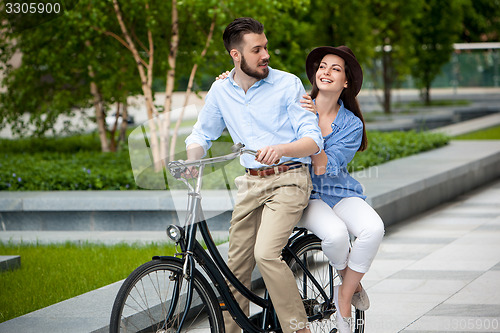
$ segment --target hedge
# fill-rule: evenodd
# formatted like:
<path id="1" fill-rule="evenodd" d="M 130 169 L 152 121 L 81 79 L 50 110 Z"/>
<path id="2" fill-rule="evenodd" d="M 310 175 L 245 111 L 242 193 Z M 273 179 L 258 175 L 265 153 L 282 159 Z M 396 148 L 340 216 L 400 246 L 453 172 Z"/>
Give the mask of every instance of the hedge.
<path id="1" fill-rule="evenodd" d="M 129 154 L 126 146 L 116 153 L 101 153 L 98 137 L 94 135 L 82 135 L 63 138 L 35 138 L 12 140 L 0 139 L 0 190 L 7 191 L 91 190 L 132 190 L 141 189 L 135 182 L 131 168 Z M 418 153 L 445 145 L 449 140 L 445 135 L 411 131 L 409 132 L 368 132 L 369 145 L 365 152 L 358 152 L 349 166 L 349 171 L 356 171 L 394 159 Z M 204 180 L 205 188 L 222 189 L 226 187 L 221 175 Z M 230 163 L 227 168 L 227 175 L 230 180 L 243 172 L 243 168 L 236 163 Z M 230 141 L 229 137 L 225 136 L 220 141 Z M 216 152 L 212 154 L 216 156 L 221 152 Z M 179 142 L 185 141 L 181 137 Z"/>

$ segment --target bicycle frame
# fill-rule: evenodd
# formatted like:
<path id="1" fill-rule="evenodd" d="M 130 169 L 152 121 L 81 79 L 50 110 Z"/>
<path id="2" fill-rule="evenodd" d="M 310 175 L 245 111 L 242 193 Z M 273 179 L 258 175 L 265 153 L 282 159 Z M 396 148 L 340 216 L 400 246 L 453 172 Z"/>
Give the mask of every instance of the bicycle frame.
<path id="1" fill-rule="evenodd" d="M 195 261 L 201 266 L 215 286 L 223 300 L 226 307 L 240 327 L 243 327 L 245 331 L 255 333 L 266 332 L 269 324 L 274 325 L 273 329 L 278 327 L 277 318 L 273 317 L 272 304 L 267 293 L 262 297 L 258 296 L 241 283 L 231 271 L 217 249 L 209 230 L 201 205 L 201 188 L 204 165 L 230 160 L 243 153 L 255 153 L 244 149 L 239 145 L 239 151 L 228 155 L 191 162 L 182 163 L 183 167 L 199 166 L 199 175 L 194 188 L 186 180 L 182 179 L 189 187 L 188 213 L 186 217 L 185 228 L 176 227 L 180 233 L 180 237 L 177 241 L 181 248 L 184 262 L 183 271 L 183 277 L 189 282 L 187 299 L 184 314 L 187 314 L 191 305 L 193 288 L 191 279 L 195 270 Z M 234 298 L 226 279 L 239 292 L 251 302 L 263 308 L 261 327 L 256 326 L 246 315 Z M 325 300 L 329 303 L 331 302 L 314 277 L 290 248 L 294 241 L 305 233 L 305 229 L 299 229 L 299 232 L 292 236 L 285 247 L 286 252 L 293 257 L 307 276 L 321 292 Z M 207 253 L 196 238 L 198 227 L 209 252 Z M 177 178 L 175 173 L 180 176 L 179 164 L 169 164 L 170 172 Z M 177 301 L 172 301 L 167 320 L 174 311 Z M 179 327 L 179 333 L 186 318 L 182 317 Z M 152 259 L 159 259 L 166 258 L 157 256 Z"/>

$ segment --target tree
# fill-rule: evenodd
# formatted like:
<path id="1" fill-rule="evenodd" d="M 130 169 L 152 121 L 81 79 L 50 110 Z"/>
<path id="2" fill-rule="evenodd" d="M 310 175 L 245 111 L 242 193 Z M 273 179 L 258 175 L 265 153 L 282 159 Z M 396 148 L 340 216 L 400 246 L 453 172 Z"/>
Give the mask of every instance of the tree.
<path id="1" fill-rule="evenodd" d="M 75 111 L 93 106 L 100 134 L 102 151 L 116 150 L 120 139 L 124 139 L 124 127 L 120 131 L 120 135 L 116 139 L 117 123 L 110 131 L 104 123 L 105 113 L 111 104 L 118 105 L 117 116 L 126 111 L 126 98 L 134 88 L 129 85 L 129 73 L 123 69 L 130 65 L 115 48 L 89 27 L 87 20 L 81 18 L 93 15 L 87 2 L 81 2 L 78 6 L 50 20 L 17 29 L 15 25 L 5 26 L 0 41 L 3 50 L 0 56 L 5 68 L 5 75 L 2 85 L 8 89 L 0 95 L 0 106 L 2 110 L 0 118 L 0 126 L 10 124 L 13 131 L 21 135 L 29 133 L 28 129 L 33 129 L 33 135 L 43 135 L 54 130 L 54 124 L 61 115 L 75 116 Z M 8 60 L 16 50 L 23 54 L 21 66 L 16 68 L 6 65 Z M 3 24 L 11 22 L 7 20 L 0 20 Z"/>
<path id="2" fill-rule="evenodd" d="M 439 73 L 443 65 L 447 63 L 450 59 L 453 51 L 453 43 L 457 41 L 462 27 L 461 22 L 463 1 L 451 0 L 425 0 L 422 9 L 422 15 L 417 18 L 414 23 L 415 53 L 415 62 L 412 68 L 412 75 L 422 92 L 421 94 L 426 105 L 430 105 L 430 93 L 431 85 L 433 81 Z"/>
<path id="3" fill-rule="evenodd" d="M 307 48 L 309 50 L 315 47 L 324 45 L 335 46 L 345 45 L 352 49 L 361 65 L 368 64 L 374 56 L 374 39 L 370 22 L 370 18 L 371 14 L 365 0 L 347 0 L 331 1 L 325 2 L 321 0 L 312 0 L 311 6 L 308 9 L 308 13 L 306 18 L 312 27 L 312 31 L 309 35 Z"/>
<path id="4" fill-rule="evenodd" d="M 463 27 L 461 36 L 462 42 L 496 42 L 500 41 L 500 0 L 468 0 L 463 2 Z"/>
<path id="5" fill-rule="evenodd" d="M 200 79 L 196 72 L 212 76 L 232 66 L 220 39 L 223 29 L 233 19 L 240 16 L 252 16 L 266 24 L 266 33 L 272 36 L 270 44 L 274 67 L 286 70 L 303 72 L 305 54 L 302 37 L 309 26 L 296 20 L 297 15 L 305 15 L 309 0 L 296 0 L 284 3 L 261 0 L 255 2 L 207 1 L 185 0 L 181 2 L 138 0 L 104 2 L 92 0 L 80 0 L 74 9 L 26 33 L 10 32 L 8 38 L 0 38 L 7 43 L 1 57 L 6 60 L 15 48 L 26 54 L 20 69 L 9 69 L 4 83 L 8 88 L 7 93 L 1 96 L 1 102 L 8 115 L 2 114 L 2 124 L 9 122 L 21 131 L 25 128 L 20 114 L 29 114 L 31 123 L 35 125 L 40 135 L 50 130 L 58 116 L 62 114 L 70 115 L 77 109 L 93 107 L 103 150 L 112 150 L 116 145 L 112 136 L 110 141 L 106 140 L 110 133 L 104 123 L 104 116 L 110 105 L 115 105 L 117 117 L 127 109 L 126 96 L 138 93 L 144 96 L 149 119 L 164 119 L 152 125 L 159 131 L 151 133 L 151 142 L 156 162 L 167 156 L 170 125 L 171 93 L 180 87 L 181 79 L 187 79 L 186 106 L 191 91 L 195 91 Z M 154 104 L 156 95 L 152 83 L 165 76 L 165 99 L 163 106 Z M 174 150 L 176 130 L 174 131 L 170 150 Z M 9 44 L 8 40 L 16 40 L 17 44 Z M 212 44 L 214 37 L 218 42 Z"/>
<path id="6" fill-rule="evenodd" d="M 410 69 L 415 61 L 415 45 L 413 21 L 419 17 L 421 12 L 422 1 L 418 0 L 397 1 L 387 0 L 370 0 L 368 5 L 371 17 L 372 32 L 374 36 L 376 51 L 376 62 L 372 69 L 372 73 L 375 85 L 379 84 L 377 78 L 380 77 L 382 81 L 383 95 L 382 105 L 385 113 L 391 113 L 391 92 L 398 81 L 410 73 Z"/>
<path id="7" fill-rule="evenodd" d="M 117 40 L 128 49 L 135 62 L 139 80 L 141 84 L 142 93 L 146 102 L 146 108 L 149 121 L 150 143 L 156 170 L 160 170 L 163 162 L 168 158 L 170 131 L 170 114 L 172 102 L 172 96 L 176 83 L 177 59 L 180 46 L 180 29 L 191 27 L 189 46 L 194 48 L 203 47 L 199 61 L 204 57 L 211 42 L 215 25 L 217 7 L 215 2 L 184 2 L 181 6 L 176 0 L 172 0 L 170 7 L 154 4 L 144 0 L 122 6 L 117 0 L 113 0 L 114 15 L 119 24 L 120 34 L 107 30 L 102 26 L 96 26 L 94 29 Z M 209 31 L 205 41 L 202 45 L 199 38 L 194 38 L 196 33 L 192 26 L 199 23 L 191 19 L 201 13 L 207 13 L 208 10 L 212 10 L 212 16 Z M 163 107 L 159 109 L 155 104 L 155 93 L 153 89 L 153 80 L 158 71 L 165 70 L 166 75 L 165 96 Z M 188 98 L 191 91 L 198 64 L 194 62 L 186 98 Z M 165 58 L 160 58 L 160 66 L 155 66 L 155 59 L 158 59 L 158 49 Z M 170 13 L 170 21 L 161 20 L 165 13 Z M 144 8 L 143 14 L 135 9 L 142 6 Z M 142 35 L 138 35 L 135 30 L 142 29 Z M 173 142 L 175 146 L 176 132 L 174 131 Z M 140 46 L 143 50 L 142 54 L 138 51 Z M 144 44 L 140 39 L 148 41 Z M 173 158 L 174 145 L 171 152 Z M 206 8 L 207 4 L 214 7 Z M 165 32 L 164 27 L 169 27 Z M 199 31 L 204 31 L 202 26 Z"/>

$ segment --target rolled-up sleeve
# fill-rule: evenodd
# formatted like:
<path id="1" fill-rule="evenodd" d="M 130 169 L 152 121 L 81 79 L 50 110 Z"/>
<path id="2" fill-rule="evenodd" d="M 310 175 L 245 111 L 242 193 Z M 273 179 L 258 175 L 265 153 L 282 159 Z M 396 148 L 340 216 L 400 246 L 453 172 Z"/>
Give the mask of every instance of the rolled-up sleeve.
<path id="1" fill-rule="evenodd" d="M 205 154 L 212 144 L 212 141 L 218 139 L 226 126 L 221 113 L 215 101 L 215 98 L 213 94 L 209 92 L 206 97 L 204 106 L 200 112 L 196 123 L 193 128 L 192 132 L 185 140 L 186 147 L 191 144 L 196 143 L 203 147 Z"/>
<path id="2" fill-rule="evenodd" d="M 326 145 L 325 152 L 328 158 L 326 169 L 326 175 L 337 176 L 341 170 L 343 170 L 352 159 L 358 150 L 361 144 L 363 132 L 363 123 L 359 120 L 349 126 L 349 130 L 341 129 L 339 133 L 346 133 L 339 137 L 339 135 L 330 136 L 328 140 L 334 140 L 334 142 L 329 142 Z"/>
<path id="3" fill-rule="evenodd" d="M 308 137 L 314 140 L 314 141 L 318 147 L 317 155 L 323 150 L 323 139 L 316 115 L 313 113 L 304 109 L 300 104 L 300 100 L 305 93 L 303 86 L 299 79 L 295 78 L 294 82 L 288 91 L 289 95 L 288 98 L 287 109 L 292 126 L 296 133 L 298 139 L 305 137 Z"/>

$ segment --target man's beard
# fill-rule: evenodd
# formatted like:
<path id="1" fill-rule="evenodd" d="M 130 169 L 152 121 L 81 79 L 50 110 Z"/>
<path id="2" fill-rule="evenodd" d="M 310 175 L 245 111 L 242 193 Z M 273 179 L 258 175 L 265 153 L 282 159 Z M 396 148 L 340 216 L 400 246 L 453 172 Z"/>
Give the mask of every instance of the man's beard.
<path id="1" fill-rule="evenodd" d="M 263 79 L 267 77 L 269 73 L 269 69 L 267 66 L 262 73 L 252 70 L 248 65 L 243 55 L 242 54 L 241 61 L 241 70 L 247 75 L 251 77 L 255 78 L 259 80 Z M 259 64 L 260 65 L 266 64 L 266 66 L 269 62 L 268 60 L 264 62 Z"/>

